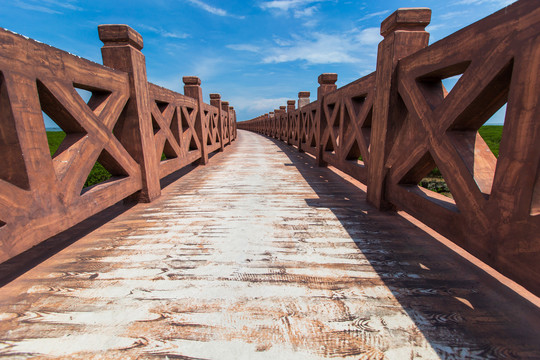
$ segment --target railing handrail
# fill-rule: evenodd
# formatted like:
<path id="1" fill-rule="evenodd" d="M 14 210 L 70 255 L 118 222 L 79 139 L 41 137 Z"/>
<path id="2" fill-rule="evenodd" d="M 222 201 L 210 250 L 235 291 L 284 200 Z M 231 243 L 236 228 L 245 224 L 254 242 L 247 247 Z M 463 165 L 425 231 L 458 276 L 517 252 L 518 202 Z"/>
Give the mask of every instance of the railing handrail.
<path id="1" fill-rule="evenodd" d="M 4 163 L 0 168 L 0 261 L 4 261 L 21 253 L 49 237 L 55 235 L 121 200 L 152 201 L 161 195 L 160 179 L 192 162 L 207 163 L 209 152 L 221 150 L 236 138 L 234 109 L 223 113 L 228 129 L 211 116 L 199 116 L 206 111 L 220 115 L 222 110 L 203 102 L 199 79 L 195 77 L 188 77 L 191 85 L 201 96 L 195 99 L 147 82 L 142 37 L 128 25 L 102 25 L 97 28 L 104 44 L 102 51 L 104 66 L 0 28 L 1 50 L 0 55 L 0 147 L 4 154 Z M 42 111 L 48 114 L 67 135 L 58 150 L 51 159 Z M 112 175 L 111 179 L 83 190 L 84 183 L 93 165 L 98 160 Z M 91 92 L 92 96 L 87 104 L 76 92 L 77 87 Z M 207 134 L 212 133 L 212 145 L 207 145 Z"/>

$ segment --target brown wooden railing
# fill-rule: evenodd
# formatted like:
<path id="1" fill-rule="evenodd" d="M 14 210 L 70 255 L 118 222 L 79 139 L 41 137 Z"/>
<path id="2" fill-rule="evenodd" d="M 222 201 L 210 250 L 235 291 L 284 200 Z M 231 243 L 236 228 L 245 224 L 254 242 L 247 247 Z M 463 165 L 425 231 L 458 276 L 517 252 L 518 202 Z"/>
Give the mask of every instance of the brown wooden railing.
<path id="1" fill-rule="evenodd" d="M 4 30 L 0 28 L 0 148 L 2 156 L 0 168 L 0 262 L 19 254 L 47 238 L 68 228 L 127 197 L 141 201 L 152 201 L 161 194 L 160 179 L 195 161 L 206 164 L 209 153 L 223 148 L 236 138 L 234 108 L 222 105 L 219 94 L 212 94 L 212 105 L 203 103 L 200 81 L 197 77 L 184 77 L 186 95 L 182 95 L 147 82 L 142 37 L 127 25 L 103 25 L 98 28 L 102 42 L 103 66 Z M 67 135 L 51 158 L 42 112 L 46 113 Z M 82 188 L 96 160 L 112 175 L 110 179 L 94 186 Z M 76 88 L 90 91 L 92 95 L 87 104 L 78 93 Z"/>
<path id="2" fill-rule="evenodd" d="M 399 9 L 382 23 L 381 30 L 384 39 L 379 45 L 376 71 L 337 90 L 335 85 L 337 74 L 320 75 L 317 101 L 296 109 L 290 106 L 239 124 L 239 128 L 254 131 L 282 140 L 316 156 L 319 165 L 331 164 L 367 185 L 367 199 L 380 209 L 396 208 L 404 210 L 507 276 L 540 296 L 540 1 L 522 0 L 429 46 L 429 34 L 423 30 L 429 24 L 431 13 L 429 9 Z M 494 156 L 477 130 L 506 102 L 507 108 L 498 158 Z M 446 197 L 417 185 L 435 166 L 439 168 L 453 196 Z M 463 74 L 449 93 L 443 86 L 442 79 Z M 305 93 L 300 93 L 299 102 L 305 103 Z"/>

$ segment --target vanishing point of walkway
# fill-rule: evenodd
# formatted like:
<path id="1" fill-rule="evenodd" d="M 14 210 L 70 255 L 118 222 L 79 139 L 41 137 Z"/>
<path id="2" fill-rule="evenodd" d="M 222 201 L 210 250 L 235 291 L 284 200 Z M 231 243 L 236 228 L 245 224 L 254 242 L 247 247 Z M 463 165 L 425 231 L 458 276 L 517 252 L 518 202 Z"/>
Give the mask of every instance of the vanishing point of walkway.
<path id="1" fill-rule="evenodd" d="M 239 139 L 204 167 L 191 168 L 185 175 L 167 186 L 162 197 L 152 204 L 139 204 L 122 213 L 0 289 L 0 359 L 41 357 L 91 359 L 153 358 L 186 359 L 304 359 L 327 358 L 374 359 L 450 358 L 471 359 L 540 357 L 540 315 L 538 309 L 396 214 L 377 212 L 367 204 L 363 192 L 328 169 L 313 167 L 313 159 L 291 148 L 250 132 L 239 131 Z"/>

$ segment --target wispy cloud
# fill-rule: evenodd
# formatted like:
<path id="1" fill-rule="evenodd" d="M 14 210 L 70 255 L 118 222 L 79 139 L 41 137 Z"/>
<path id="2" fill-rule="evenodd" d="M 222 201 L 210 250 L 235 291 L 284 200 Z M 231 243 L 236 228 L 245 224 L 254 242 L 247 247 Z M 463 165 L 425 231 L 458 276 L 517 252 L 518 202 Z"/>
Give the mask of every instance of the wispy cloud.
<path id="1" fill-rule="evenodd" d="M 84 9 L 74 4 L 78 2 L 77 1 L 69 0 L 64 1 L 52 0 L 41 0 L 38 2 L 42 4 L 45 3 L 49 4 L 53 6 L 57 6 L 66 9 L 76 11 L 81 11 Z"/>
<path id="2" fill-rule="evenodd" d="M 190 35 L 190 34 L 178 32 L 173 32 L 162 29 L 142 24 L 141 24 L 137 26 L 140 28 L 159 35 L 167 38 L 180 39 L 185 39 L 191 36 Z"/>
<path id="3" fill-rule="evenodd" d="M 272 109 L 276 109 L 280 106 L 285 105 L 288 99 L 287 97 L 271 98 L 255 98 L 235 97 L 233 96 L 230 100 L 231 104 L 234 104 L 236 110 L 243 110 L 255 112 L 263 112 L 272 111 Z"/>
<path id="4" fill-rule="evenodd" d="M 310 33 L 305 36 L 294 36 L 290 39 L 274 39 L 274 46 L 259 46 L 252 44 L 235 44 L 226 46 L 233 50 L 254 52 L 260 54 L 262 63 L 281 63 L 299 61 L 303 61 L 310 65 L 319 64 L 346 63 L 356 63 L 361 62 L 361 58 L 376 54 L 377 49 L 376 45 L 382 38 L 379 33 L 379 28 L 367 28 L 362 30 L 356 29 L 343 33 L 329 34 L 320 32 Z"/>
<path id="5" fill-rule="evenodd" d="M 461 0 L 457 2 L 456 1 L 455 5 L 463 4 L 468 5 L 492 4 L 496 6 L 501 7 L 507 6 L 517 1 L 518 0 Z"/>
<path id="6" fill-rule="evenodd" d="M 361 44 L 366 45 L 376 45 L 382 40 L 382 36 L 380 34 L 380 29 L 377 27 L 370 27 L 372 28 L 367 28 L 362 30 L 355 36 L 357 41 Z"/>
<path id="7" fill-rule="evenodd" d="M 282 47 L 276 47 L 267 52 L 269 54 L 263 58 L 263 63 L 280 63 L 294 61 L 303 60 L 310 64 L 348 63 L 352 63 L 357 61 L 351 51 L 351 42 L 349 38 L 345 38 L 340 35 L 327 34 L 321 33 L 313 33 L 313 39 L 299 38 L 292 46 Z"/>
<path id="8" fill-rule="evenodd" d="M 290 9 L 297 8 L 304 5 L 319 2 L 323 0 L 316 1 L 318 0 L 274 0 L 272 1 L 266 1 L 261 3 L 260 6 L 263 9 L 276 9 L 284 11 L 288 11 Z"/>
<path id="9" fill-rule="evenodd" d="M 233 50 L 240 51 L 256 52 L 256 53 L 260 51 L 260 48 L 257 46 L 249 44 L 229 44 L 231 45 L 226 45 L 226 47 Z"/>
<path id="10" fill-rule="evenodd" d="M 214 15 L 222 16 L 227 17 L 233 17 L 242 19 L 246 17 L 243 16 L 239 16 L 228 13 L 226 10 L 216 7 L 210 5 L 200 0 L 187 0 L 188 2 L 197 7 Z"/>
<path id="11" fill-rule="evenodd" d="M 266 10 L 278 11 L 280 13 L 286 12 L 290 12 L 296 18 L 312 17 L 318 10 L 318 3 L 319 3 L 331 0 L 273 0 L 271 1 L 264 1 L 259 5 L 261 9 Z"/>
<path id="12" fill-rule="evenodd" d="M 219 75 L 224 71 L 223 60 L 218 57 L 204 57 L 195 59 L 190 69 L 185 75 L 191 75 L 199 77 L 201 81 L 206 82 Z"/>
<path id="13" fill-rule="evenodd" d="M 75 5 L 73 1 L 67 1 L 63 2 L 55 0 L 36 0 L 22 1 L 18 0 L 13 2 L 13 6 L 14 5 L 22 9 L 36 11 L 49 14 L 64 14 L 61 10 L 65 10 L 80 11 L 84 9 Z"/>
<path id="14" fill-rule="evenodd" d="M 431 24 L 426 27 L 426 31 L 431 32 L 429 33 L 443 29 L 444 29 L 448 26 L 445 24 L 435 24 L 433 25 Z"/>
<path id="15" fill-rule="evenodd" d="M 36 11 L 49 14 L 62 14 L 62 12 L 48 8 L 48 7 L 40 5 L 30 4 L 25 2 L 19 1 L 15 1 L 13 4 L 18 7 L 22 9 Z"/>
<path id="16" fill-rule="evenodd" d="M 461 16 L 467 15 L 470 12 L 468 11 L 456 11 L 452 12 L 449 12 L 442 14 L 439 16 L 441 20 L 447 20 Z"/>
<path id="17" fill-rule="evenodd" d="M 371 18 L 381 16 L 390 13 L 391 10 L 385 10 L 377 12 L 376 12 L 365 15 L 358 20 L 359 21 L 363 21 Z"/>
<path id="18" fill-rule="evenodd" d="M 294 17 L 297 18 L 306 17 L 310 17 L 314 15 L 314 14 L 318 9 L 318 7 L 316 6 L 312 6 L 301 9 L 298 9 L 294 10 Z"/>

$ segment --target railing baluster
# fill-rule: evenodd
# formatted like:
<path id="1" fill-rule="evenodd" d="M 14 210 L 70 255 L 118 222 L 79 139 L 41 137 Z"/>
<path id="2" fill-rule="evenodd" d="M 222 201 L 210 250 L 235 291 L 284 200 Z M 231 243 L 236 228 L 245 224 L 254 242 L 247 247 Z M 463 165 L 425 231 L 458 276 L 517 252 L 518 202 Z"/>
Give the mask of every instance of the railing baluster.
<path id="1" fill-rule="evenodd" d="M 384 200 L 384 181 L 386 174 L 385 163 L 393 136 L 392 132 L 396 122 L 400 121 L 404 114 L 399 113 L 397 88 L 395 81 L 395 71 L 399 60 L 427 46 L 429 41 L 429 33 L 424 30 L 431 20 L 431 10 L 426 8 L 413 8 L 409 9 L 399 9 L 381 23 L 381 33 L 384 37 L 378 48 L 375 94 L 373 109 L 370 163 L 368 171 L 368 200 L 379 209 L 390 206 Z"/>
<path id="2" fill-rule="evenodd" d="M 100 25 L 98 28 L 100 40 L 104 43 L 102 54 L 104 66 L 129 73 L 130 91 L 130 100 L 125 111 L 125 118 L 118 121 L 124 121 L 122 132 L 117 136 L 134 159 L 140 164 L 142 171 L 143 188 L 135 199 L 144 202 L 150 202 L 159 197 L 161 193 L 157 157 L 155 152 L 147 76 L 145 58 L 141 51 L 143 47 L 143 40 L 141 35 L 127 25 Z"/>

